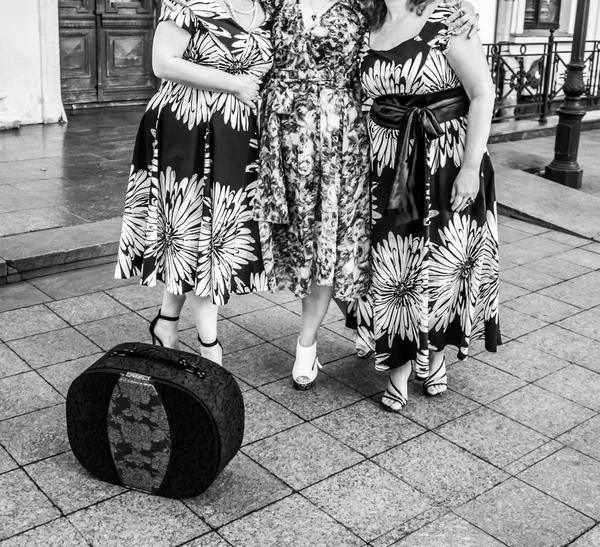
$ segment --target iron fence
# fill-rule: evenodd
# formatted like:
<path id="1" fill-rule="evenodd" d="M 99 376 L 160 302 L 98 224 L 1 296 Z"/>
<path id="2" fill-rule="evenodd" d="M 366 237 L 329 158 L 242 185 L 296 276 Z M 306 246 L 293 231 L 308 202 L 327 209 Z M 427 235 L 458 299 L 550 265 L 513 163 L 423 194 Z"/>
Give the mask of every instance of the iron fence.
<path id="1" fill-rule="evenodd" d="M 564 96 L 563 90 L 566 68 L 571 56 L 572 42 L 555 40 L 552 31 L 547 41 L 523 44 L 506 42 L 487 45 L 486 52 L 496 90 L 496 106 L 494 121 L 537 119 L 542 123 L 546 121 L 548 115 L 554 113 L 560 105 Z M 582 99 L 588 109 L 600 108 L 600 41 L 586 41 L 584 78 L 586 90 Z"/>

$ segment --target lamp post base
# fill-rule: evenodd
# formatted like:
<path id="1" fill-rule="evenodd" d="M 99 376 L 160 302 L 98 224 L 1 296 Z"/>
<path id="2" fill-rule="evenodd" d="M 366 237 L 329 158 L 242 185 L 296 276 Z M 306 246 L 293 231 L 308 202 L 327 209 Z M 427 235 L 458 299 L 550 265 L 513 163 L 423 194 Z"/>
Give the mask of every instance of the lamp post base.
<path id="1" fill-rule="evenodd" d="M 545 178 L 572 188 L 578 189 L 581 188 L 583 179 L 583 169 L 580 168 L 578 164 L 565 163 L 553 161 L 552 163 L 546 166 L 544 174 Z"/>

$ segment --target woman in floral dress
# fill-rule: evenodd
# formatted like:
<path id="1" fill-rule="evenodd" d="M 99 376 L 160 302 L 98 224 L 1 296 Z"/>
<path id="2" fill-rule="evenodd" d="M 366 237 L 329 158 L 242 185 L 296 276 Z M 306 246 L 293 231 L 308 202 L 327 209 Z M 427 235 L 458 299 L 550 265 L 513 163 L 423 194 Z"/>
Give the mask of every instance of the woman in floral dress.
<path id="1" fill-rule="evenodd" d="M 127 193 L 116 275 L 119 279 L 139 275 L 143 285 L 154 286 L 158 280 L 165 283 L 161 310 L 150 326 L 153 342 L 170 347 L 178 348 L 177 320 L 185 300 L 189 301 L 197 325 L 202 354 L 220 364 L 223 350 L 217 340 L 217 307 L 226 304 L 231 294 L 266 290 L 267 286 L 260 245 L 258 225 L 252 218 L 252 203 L 256 190 L 258 149 L 256 106 L 260 82 L 272 65 L 271 20 L 256 0 L 235 0 L 235 5 L 221 0 L 193 0 L 186 6 L 164 6 L 154 40 L 153 67 L 156 75 L 164 80 L 158 92 L 151 100 L 143 117 L 137 138 Z"/>
<path id="2" fill-rule="evenodd" d="M 436 395 L 446 390 L 445 346 L 457 346 L 459 359 L 466 359 L 471 341 L 483 337 L 488 351 L 495 351 L 500 339 L 498 316 L 498 253 L 497 220 L 493 170 L 486 149 L 494 101 L 494 91 L 480 39 L 467 40 L 465 36 L 450 37 L 445 20 L 457 9 L 440 0 L 409 0 L 405 3 L 374 0 L 370 10 L 371 30 L 366 38 L 369 48 L 361 67 L 361 83 L 371 105 L 367 118 L 372 154 L 373 229 L 372 242 L 372 286 L 367 297 L 360 302 L 357 310 L 358 332 L 364 344 L 375 349 L 377 369 L 390 371 L 390 380 L 382 401 L 386 408 L 398 412 L 407 402 L 407 381 L 413 367 L 427 394 Z"/>

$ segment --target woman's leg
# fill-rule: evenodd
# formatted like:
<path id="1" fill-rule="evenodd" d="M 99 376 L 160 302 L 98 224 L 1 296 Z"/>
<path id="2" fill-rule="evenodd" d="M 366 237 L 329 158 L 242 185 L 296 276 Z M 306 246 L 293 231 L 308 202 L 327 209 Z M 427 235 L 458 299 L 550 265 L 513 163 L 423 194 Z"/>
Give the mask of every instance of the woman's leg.
<path id="1" fill-rule="evenodd" d="M 409 361 L 401 366 L 390 370 L 388 384 L 381 401 L 382 405 L 387 409 L 395 412 L 399 412 L 406 405 L 408 397 L 408 380 L 412 371 L 412 361 Z"/>
<path id="2" fill-rule="evenodd" d="M 443 350 L 441 351 L 430 351 L 429 364 L 429 377 L 425 380 L 424 385 L 427 394 L 431 396 L 439 395 L 440 394 L 447 390 L 447 377 L 445 356 Z"/>
<path id="3" fill-rule="evenodd" d="M 217 324 L 219 307 L 213 303 L 209 297 L 199 297 L 191 293 L 188 298 L 194 319 L 196 325 L 201 346 L 201 355 L 206 358 L 218 364 L 222 364 L 222 347 L 217 340 Z"/>
<path id="4" fill-rule="evenodd" d="M 178 321 L 172 321 L 158 318 L 153 322 L 155 327 L 151 328 L 151 333 L 158 338 L 164 347 L 175 349 L 179 349 L 178 326 Z M 165 289 L 163 292 L 163 297 L 160 311 L 160 315 L 171 318 L 178 318 L 181 312 L 183 306 L 186 299 L 186 295 L 176 295 L 169 292 Z"/>
<path id="5" fill-rule="evenodd" d="M 311 293 L 302 299 L 302 328 L 299 337 L 300 346 L 309 347 L 316 343 L 317 336 L 317 332 L 327 313 L 329 305 L 333 296 L 334 290 L 332 286 L 326 286 L 313 283 L 311 286 Z"/>

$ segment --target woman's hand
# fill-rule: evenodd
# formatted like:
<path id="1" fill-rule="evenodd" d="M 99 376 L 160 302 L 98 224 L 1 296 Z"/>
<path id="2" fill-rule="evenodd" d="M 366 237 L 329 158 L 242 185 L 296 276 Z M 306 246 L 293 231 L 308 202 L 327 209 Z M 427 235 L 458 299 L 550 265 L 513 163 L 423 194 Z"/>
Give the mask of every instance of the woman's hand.
<path id="1" fill-rule="evenodd" d="M 257 102 L 259 95 L 260 80 L 255 75 L 248 74 L 235 75 L 236 81 L 233 92 L 231 93 L 243 103 L 256 112 Z"/>
<path id="2" fill-rule="evenodd" d="M 458 0 L 454 3 L 461 8 L 445 20 L 445 22 L 451 35 L 460 35 L 467 32 L 467 38 L 471 38 L 472 35 L 480 30 L 478 26 L 479 20 L 479 14 L 475 12 L 473 5 L 469 2 L 464 2 Z M 171 0 L 179 2 L 181 0 Z"/>
<path id="3" fill-rule="evenodd" d="M 480 186 L 479 169 L 471 168 L 462 168 L 455 180 L 452 188 L 451 197 L 451 209 L 455 212 L 461 212 L 474 202 L 479 192 Z"/>

